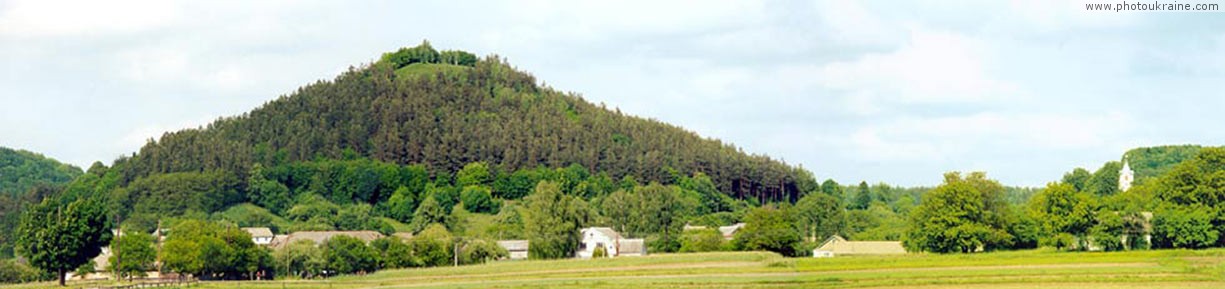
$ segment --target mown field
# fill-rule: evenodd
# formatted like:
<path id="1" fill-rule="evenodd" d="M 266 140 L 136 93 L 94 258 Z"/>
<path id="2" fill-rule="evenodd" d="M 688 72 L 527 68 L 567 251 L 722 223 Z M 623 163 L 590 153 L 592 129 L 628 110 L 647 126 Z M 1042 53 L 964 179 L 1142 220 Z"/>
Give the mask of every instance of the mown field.
<path id="1" fill-rule="evenodd" d="M 849 288 L 1078 288 L 1225 288 L 1225 249 L 1192 251 L 1174 250 L 1122 252 L 1056 252 L 1043 250 L 962 255 L 936 255 L 918 254 L 882 257 L 784 258 L 772 253 L 738 252 L 689 254 L 661 254 L 644 257 L 592 260 L 508 261 L 472 266 L 419 269 L 388 270 L 364 276 L 345 276 L 322 280 L 248 281 L 203 282 L 190 288 L 541 288 Z M 2 288 L 52 288 L 54 283 L 10 285 Z M 72 289 L 110 285 L 114 283 L 71 283 Z"/>

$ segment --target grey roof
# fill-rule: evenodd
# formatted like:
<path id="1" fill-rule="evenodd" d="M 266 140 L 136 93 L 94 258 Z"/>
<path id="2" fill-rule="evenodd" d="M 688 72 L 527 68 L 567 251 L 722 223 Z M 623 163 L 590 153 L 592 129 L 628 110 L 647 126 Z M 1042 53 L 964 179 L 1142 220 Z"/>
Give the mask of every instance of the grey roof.
<path id="1" fill-rule="evenodd" d="M 270 229 L 266 227 L 245 227 L 241 229 L 247 232 L 254 238 L 271 238 L 275 236 Z"/>
<path id="2" fill-rule="evenodd" d="M 527 251 L 529 246 L 529 240 L 502 240 L 495 243 L 500 246 L 504 248 L 509 251 Z"/>
<path id="3" fill-rule="evenodd" d="M 622 239 L 617 242 L 618 248 L 618 254 L 639 254 L 646 255 L 646 248 L 645 244 L 644 239 Z"/>
<path id="4" fill-rule="evenodd" d="M 317 245 L 325 242 L 335 236 L 344 235 L 357 238 L 365 242 L 369 242 L 385 236 L 378 232 L 377 231 L 305 231 L 295 232 L 282 239 L 278 238 L 271 244 L 275 247 L 279 247 L 293 242 L 299 240 L 311 240 Z"/>
<path id="5" fill-rule="evenodd" d="M 606 236 L 613 240 L 622 239 L 622 237 L 619 233 L 608 227 L 591 227 L 585 230 L 593 230 L 598 232 Z"/>

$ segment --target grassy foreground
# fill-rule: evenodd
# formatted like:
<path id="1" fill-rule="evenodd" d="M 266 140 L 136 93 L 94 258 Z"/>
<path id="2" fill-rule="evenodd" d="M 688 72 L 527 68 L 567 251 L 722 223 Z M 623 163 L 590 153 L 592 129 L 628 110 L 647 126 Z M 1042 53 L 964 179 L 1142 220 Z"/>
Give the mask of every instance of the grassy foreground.
<path id="1" fill-rule="evenodd" d="M 1225 288 L 1225 249 L 1195 251 L 1179 250 L 1120 252 L 1056 252 L 1044 250 L 960 255 L 928 255 L 842 257 L 825 259 L 803 258 L 783 258 L 775 254 L 759 252 L 733 252 L 690 254 L 661 254 L 649 256 L 594 260 L 507 261 L 475 266 L 390 270 L 364 276 L 346 276 L 323 280 L 253 281 L 204 282 L 190 288 L 539 288 L 845 288 L 1036 288 Z M 4 288 L 52 288 L 53 282 L 9 286 Z M 112 285 L 108 283 L 80 283 L 69 286 L 76 288 Z"/>

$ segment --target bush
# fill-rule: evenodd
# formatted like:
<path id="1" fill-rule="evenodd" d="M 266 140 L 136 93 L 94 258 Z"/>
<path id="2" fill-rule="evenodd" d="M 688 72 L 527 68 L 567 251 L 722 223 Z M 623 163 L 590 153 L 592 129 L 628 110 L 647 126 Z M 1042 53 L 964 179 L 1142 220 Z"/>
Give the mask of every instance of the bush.
<path id="1" fill-rule="evenodd" d="M 796 222 L 786 207 L 776 209 L 773 204 L 754 209 L 746 217 L 746 225 L 736 236 L 734 240 L 736 248 L 743 250 L 764 250 L 776 252 L 786 256 L 797 256 L 796 245 L 802 241 L 799 231 L 795 226 Z"/>
<path id="2" fill-rule="evenodd" d="M 452 260 L 452 236 L 442 224 L 431 224 L 414 237 L 409 243 L 414 253 L 412 265 L 420 267 L 442 266 L 450 264 Z"/>
<path id="3" fill-rule="evenodd" d="M 273 258 L 277 262 L 276 269 L 280 276 L 296 276 L 302 278 L 307 278 L 319 275 L 326 265 L 326 261 L 323 256 L 321 251 L 312 240 L 297 240 L 295 242 L 285 245 L 274 253 Z"/>
<path id="4" fill-rule="evenodd" d="M 721 250 L 724 246 L 724 239 L 722 235 L 718 230 L 709 228 L 705 229 L 698 229 L 685 231 L 682 235 L 681 240 L 680 252 L 705 252 Z"/>
<path id="5" fill-rule="evenodd" d="M 497 213 L 499 205 L 493 198 L 488 187 L 473 185 L 469 185 L 463 189 L 461 196 L 461 200 L 464 206 L 464 209 L 476 213 Z"/>
<path id="6" fill-rule="evenodd" d="M 1169 206 L 1159 210 L 1154 215 L 1153 224 L 1155 245 L 1164 248 L 1186 248 L 1195 249 L 1209 247 L 1216 243 L 1221 233 L 1216 230 L 1212 223 L 1216 217 L 1215 210 L 1199 205 L 1191 206 Z"/>
<path id="7" fill-rule="evenodd" d="M 474 54 L 464 51 L 450 50 L 440 52 L 440 62 L 447 64 L 467 66 L 474 67 L 478 59 Z"/>
<path id="8" fill-rule="evenodd" d="M 593 251 L 592 258 L 604 258 L 608 257 L 608 254 L 606 250 L 603 246 L 597 246 Z"/>
<path id="9" fill-rule="evenodd" d="M 411 247 L 401 238 L 393 236 L 388 236 L 373 241 L 369 244 L 379 255 L 379 268 L 401 268 L 408 267 L 413 265 L 412 259 L 413 259 Z"/>
<path id="10" fill-rule="evenodd" d="M 428 41 L 423 41 L 423 43 L 415 47 L 409 48 L 403 48 L 393 53 L 385 54 L 383 60 L 387 61 L 393 64 L 395 68 L 399 68 L 416 63 L 439 63 L 440 54 L 430 45 Z"/>
<path id="11" fill-rule="evenodd" d="M 0 260 L 0 283 L 21 283 L 48 280 L 52 279 L 52 276 L 28 265 L 14 260 Z"/>
<path id="12" fill-rule="evenodd" d="M 509 256 L 509 252 L 492 241 L 479 239 L 469 240 L 460 250 L 461 254 L 460 262 L 464 264 L 475 264 L 484 263 L 491 260 L 495 260 Z"/>
<path id="13" fill-rule="evenodd" d="M 334 236 L 324 243 L 323 253 L 327 263 L 327 268 L 340 274 L 361 273 L 377 271 L 378 259 L 378 254 L 361 240 L 350 236 L 341 235 L 339 236 Z"/>

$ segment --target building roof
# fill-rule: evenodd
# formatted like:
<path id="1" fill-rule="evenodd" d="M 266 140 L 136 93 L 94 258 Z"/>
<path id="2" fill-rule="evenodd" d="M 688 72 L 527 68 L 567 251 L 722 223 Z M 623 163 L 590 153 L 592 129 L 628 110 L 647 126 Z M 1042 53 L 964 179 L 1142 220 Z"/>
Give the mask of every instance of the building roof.
<path id="1" fill-rule="evenodd" d="M 584 232 L 589 230 L 598 232 L 614 240 L 618 239 L 622 239 L 621 235 L 612 229 L 608 227 L 591 227 L 583 230 Z"/>
<path id="2" fill-rule="evenodd" d="M 705 226 L 695 226 L 687 224 L 686 223 L 683 227 L 683 231 L 685 231 L 706 229 L 708 228 Z"/>
<path id="3" fill-rule="evenodd" d="M 495 243 L 500 246 L 504 248 L 509 251 L 527 251 L 529 246 L 529 240 L 502 240 Z"/>
<path id="4" fill-rule="evenodd" d="M 277 238 L 272 245 L 278 247 L 292 243 L 298 240 L 310 240 L 317 245 L 325 242 L 335 236 L 343 235 L 357 238 L 365 242 L 369 242 L 385 236 L 378 232 L 377 231 L 303 231 L 295 232 L 284 238 Z"/>
<path id="5" fill-rule="evenodd" d="M 893 254 L 905 254 L 906 252 L 899 241 L 848 241 L 838 235 L 834 235 L 829 238 L 816 249 L 816 251 L 828 251 L 838 255 L 870 255 Z"/>
<path id="6" fill-rule="evenodd" d="M 239 229 L 241 229 L 247 232 L 254 238 L 272 238 L 275 236 L 269 228 L 265 227 L 244 227 Z"/>
<path id="7" fill-rule="evenodd" d="M 722 226 L 718 228 L 721 234 L 725 237 L 732 237 L 737 231 L 745 226 L 745 223 L 737 223 L 732 225 L 726 226 Z"/>
<path id="8" fill-rule="evenodd" d="M 639 254 L 646 255 L 646 248 L 645 244 L 644 239 L 622 239 L 617 242 L 618 247 L 617 250 L 619 255 L 624 254 Z"/>

